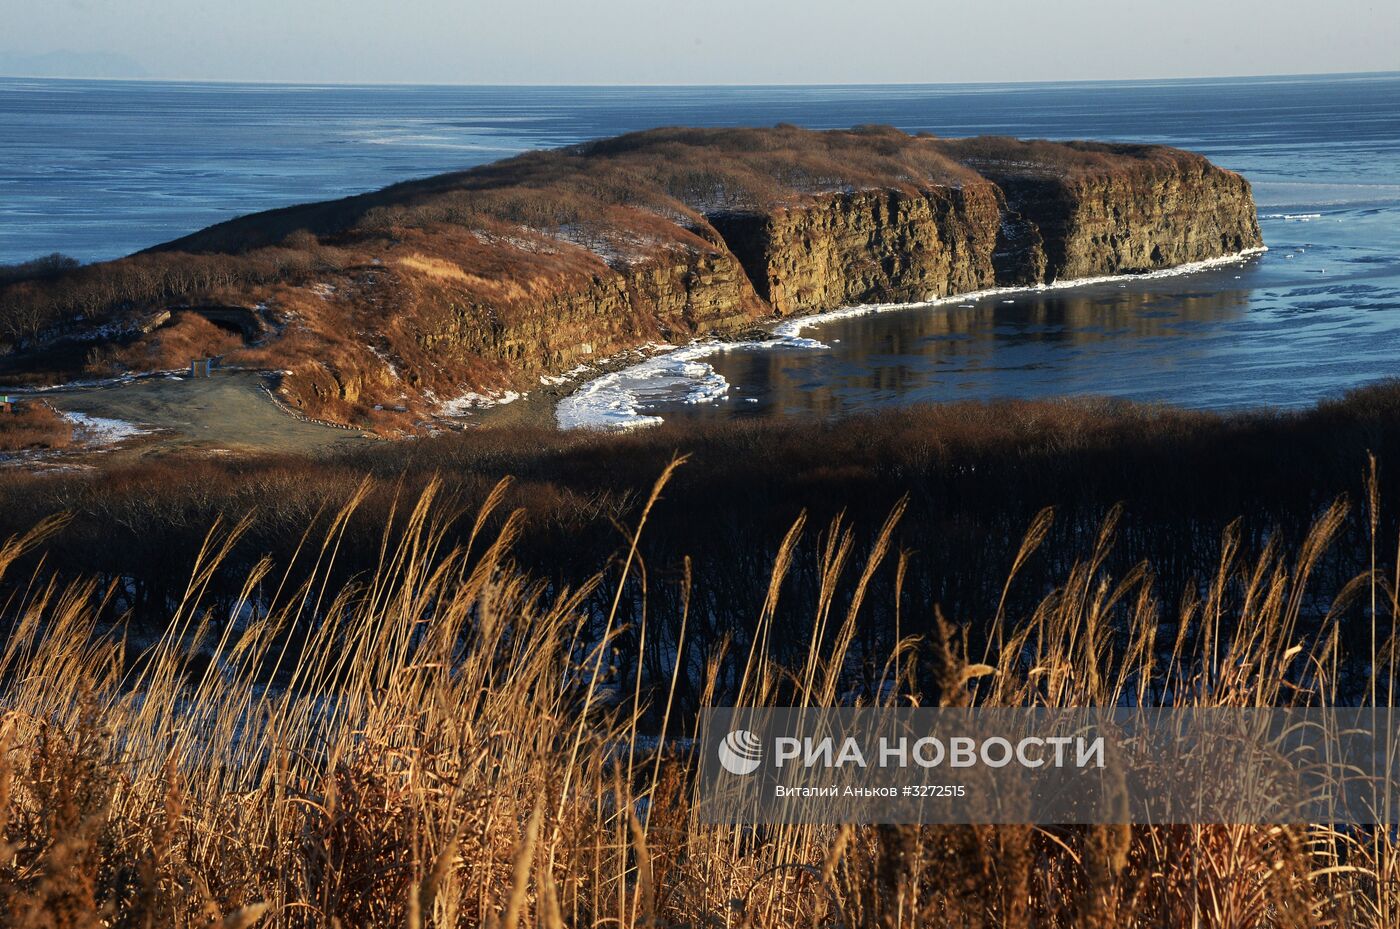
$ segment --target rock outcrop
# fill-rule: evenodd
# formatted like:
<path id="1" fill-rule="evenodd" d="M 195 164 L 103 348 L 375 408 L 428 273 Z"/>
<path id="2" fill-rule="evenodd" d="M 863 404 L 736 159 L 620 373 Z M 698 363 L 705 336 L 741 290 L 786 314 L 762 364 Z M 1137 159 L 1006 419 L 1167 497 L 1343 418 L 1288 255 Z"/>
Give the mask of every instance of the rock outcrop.
<path id="1" fill-rule="evenodd" d="M 1043 156 L 1046 145 L 981 139 L 943 143 L 943 149 L 980 173 L 982 179 L 953 188 L 863 191 L 812 198 L 809 203 L 758 213 L 721 214 L 708 217 L 743 264 L 760 296 L 780 315 L 813 312 L 858 302 L 926 300 L 996 286 L 1017 286 L 1113 274 L 1148 272 L 1236 253 L 1262 244 L 1248 181 L 1191 154 L 1173 151 L 1167 158 L 1133 159 L 1137 152 L 1161 157 L 1170 149 L 1082 145 L 1085 152 L 1114 156 L 1109 163 L 1066 170 Z M 980 154 L 993 144 L 999 158 Z"/>
<path id="2" fill-rule="evenodd" d="M 1004 247 L 1011 262 L 998 278 L 1006 283 L 1036 283 L 1113 274 L 1147 272 L 1235 253 L 1262 244 L 1249 184 L 1242 176 L 1215 168 L 1203 159 L 1183 159 L 1171 172 L 1132 166 L 1123 172 L 1064 177 L 1009 173 L 992 165 L 980 165 L 982 172 L 999 186 L 1004 198 L 1005 222 L 1012 224 Z"/>
<path id="3" fill-rule="evenodd" d="M 759 295 L 780 315 L 806 313 L 867 301 L 916 301 L 984 287 L 994 279 L 993 256 L 1001 215 L 995 188 L 981 182 L 958 188 L 865 191 L 812 198 L 811 202 L 757 214 L 718 215 L 709 218 L 743 264 Z"/>
<path id="4" fill-rule="evenodd" d="M 76 317 L 137 339 L 157 336 L 120 323 L 170 307 L 201 308 L 209 319 L 243 306 L 267 323 L 231 361 L 284 370 L 281 391 L 287 402 L 315 417 L 380 426 L 401 408 L 411 417 L 456 394 L 527 388 L 545 377 L 638 345 L 741 330 L 770 317 L 819 311 L 859 302 L 916 301 L 992 287 L 1153 270 L 1229 254 L 1261 244 L 1249 184 L 1197 155 L 1164 147 L 915 137 L 884 127 L 820 133 L 782 126 L 771 130 L 658 130 L 542 153 L 343 200 L 246 216 L 128 259 L 0 289 L 0 320 L 45 318 L 69 332 Z"/>

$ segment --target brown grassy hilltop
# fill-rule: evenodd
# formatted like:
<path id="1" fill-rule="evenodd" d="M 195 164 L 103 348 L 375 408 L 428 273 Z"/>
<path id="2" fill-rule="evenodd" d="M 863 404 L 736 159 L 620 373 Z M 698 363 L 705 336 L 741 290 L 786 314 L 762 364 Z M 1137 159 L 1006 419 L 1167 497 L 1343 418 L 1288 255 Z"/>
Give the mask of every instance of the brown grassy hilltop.
<path id="1" fill-rule="evenodd" d="M 193 356 L 222 355 L 230 362 L 284 372 L 279 389 L 285 401 L 314 417 L 389 429 L 407 427 L 436 401 L 470 391 L 529 387 L 541 376 L 647 343 L 740 331 L 765 318 L 872 300 L 919 300 L 982 287 L 1159 268 L 1234 252 L 1260 242 L 1248 182 L 1194 154 L 1157 146 L 1030 142 L 1001 138 L 944 140 L 876 126 L 820 133 L 782 126 L 771 129 L 661 129 L 525 155 L 471 170 L 400 184 L 365 195 L 249 215 L 118 261 L 73 269 L 60 260 L 35 261 L 0 278 L 0 381 L 29 383 L 185 366 Z"/>

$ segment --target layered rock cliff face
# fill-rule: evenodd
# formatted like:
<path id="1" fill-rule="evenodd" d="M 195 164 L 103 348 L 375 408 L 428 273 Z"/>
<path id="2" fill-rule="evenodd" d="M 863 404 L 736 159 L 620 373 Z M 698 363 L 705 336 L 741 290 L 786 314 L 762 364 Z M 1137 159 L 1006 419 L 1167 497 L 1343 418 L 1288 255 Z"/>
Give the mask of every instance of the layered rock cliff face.
<path id="1" fill-rule="evenodd" d="M 882 127 L 819 134 L 781 126 L 770 130 L 658 130 L 517 159 L 348 199 L 244 217 L 125 260 L 0 290 L 0 320 L 43 316 L 96 322 L 136 343 L 160 335 L 122 325 L 170 309 L 172 319 L 207 306 L 250 308 L 261 325 L 232 361 L 285 371 L 280 389 L 286 401 L 314 417 L 399 429 L 453 395 L 529 388 L 550 375 L 646 343 L 740 331 L 770 318 L 865 302 L 918 301 L 991 287 L 1152 270 L 1228 254 L 1261 244 L 1248 183 L 1193 154 L 1160 147 L 913 137 Z M 126 346 L 121 357 L 146 357 Z"/>
<path id="2" fill-rule="evenodd" d="M 989 169 L 1004 194 L 1008 216 L 1030 228 L 1025 240 L 1006 243 L 1012 261 L 1002 274 L 1005 283 L 1030 283 L 1157 270 L 1235 253 L 1262 244 L 1249 184 L 1240 176 L 1202 164 L 1186 163 L 1174 172 L 1131 171 L 1118 175 L 1059 178 L 1003 176 Z"/>
<path id="3" fill-rule="evenodd" d="M 962 163 L 978 169 L 986 182 L 929 191 L 873 191 L 814 198 L 812 203 L 764 212 L 709 217 L 743 264 L 758 292 L 779 315 L 813 312 L 853 303 L 920 301 L 997 286 L 1017 286 L 1124 273 L 1144 273 L 1236 253 L 1262 244 L 1249 182 L 1196 156 L 1178 152 L 1172 162 L 1116 165 L 1114 169 L 1072 174 L 1057 173 L 1032 157 L 991 162 L 970 156 Z M 957 143 L 947 143 L 953 154 L 963 150 Z"/>
<path id="4" fill-rule="evenodd" d="M 759 214 L 713 215 L 711 221 L 743 264 L 759 294 L 780 316 L 818 311 L 860 302 L 916 301 L 983 288 L 994 276 L 992 259 L 1001 215 L 995 187 L 981 182 L 956 189 L 867 191 L 812 198 L 812 202 Z"/>

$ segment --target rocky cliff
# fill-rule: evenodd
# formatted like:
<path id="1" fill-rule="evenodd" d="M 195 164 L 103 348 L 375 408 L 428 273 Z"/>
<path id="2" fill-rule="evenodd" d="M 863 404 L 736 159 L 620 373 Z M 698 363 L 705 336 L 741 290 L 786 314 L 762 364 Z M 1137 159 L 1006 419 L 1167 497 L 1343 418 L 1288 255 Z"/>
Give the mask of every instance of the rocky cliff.
<path id="1" fill-rule="evenodd" d="M 916 301 L 989 287 L 1157 269 L 1232 253 L 1261 244 L 1248 182 L 1192 154 L 1162 147 L 913 137 L 885 127 L 819 133 L 783 126 L 772 130 L 657 130 L 519 158 L 352 198 L 244 217 L 121 261 L 9 285 L 0 291 L 0 318 L 15 349 L 0 365 L 0 376 L 52 363 L 54 344 L 95 335 L 82 363 L 88 369 L 183 365 L 187 359 L 161 356 L 161 330 L 193 312 L 218 325 L 211 307 L 241 307 L 256 321 L 228 360 L 282 371 L 283 399 L 313 416 L 389 429 L 406 427 L 450 397 L 523 389 L 584 362 L 645 344 L 743 330 L 767 318 L 875 301 Z M 199 348 L 175 339 L 185 355 Z"/>
<path id="2" fill-rule="evenodd" d="M 983 288 L 995 278 L 993 257 L 1002 212 L 994 185 L 974 182 L 959 188 L 863 191 L 814 197 L 810 202 L 760 213 L 713 216 L 709 218 L 741 261 L 759 295 L 780 315 L 819 311 L 853 303 L 875 301 L 915 301 Z"/>
<path id="3" fill-rule="evenodd" d="M 929 190 L 881 190 L 827 195 L 791 208 L 708 217 L 743 264 L 758 292 L 778 314 L 813 312 L 858 302 L 925 300 L 995 286 L 1016 286 L 1122 273 L 1143 273 L 1235 253 L 1262 244 L 1248 181 L 1197 156 L 1158 148 L 1088 145 L 1056 146 L 1005 139 L 941 142 L 941 149 L 980 174 L 980 181 Z M 1067 153 L 1089 157 L 1065 165 Z"/>
<path id="4" fill-rule="evenodd" d="M 1249 183 L 1239 175 L 1216 168 L 1203 158 L 1180 153 L 1173 160 L 1129 160 L 1120 170 L 1059 174 L 1029 169 L 1027 164 L 1009 166 L 985 156 L 972 155 L 965 160 L 998 186 L 1004 199 L 1006 263 L 1001 276 L 1008 283 L 1030 283 L 1156 270 L 1234 253 L 1262 244 Z"/>

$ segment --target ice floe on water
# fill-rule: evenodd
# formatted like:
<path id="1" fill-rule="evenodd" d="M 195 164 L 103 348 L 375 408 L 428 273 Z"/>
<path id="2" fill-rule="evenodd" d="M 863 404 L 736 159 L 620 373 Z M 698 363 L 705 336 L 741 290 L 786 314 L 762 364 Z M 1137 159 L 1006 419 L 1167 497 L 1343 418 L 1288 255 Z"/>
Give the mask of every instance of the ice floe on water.
<path id="1" fill-rule="evenodd" d="M 711 402 L 725 396 L 729 389 L 728 381 L 703 359 L 729 347 L 725 343 L 701 342 L 650 358 L 638 364 L 593 379 L 562 400 L 556 409 L 556 419 L 561 429 L 593 428 L 626 429 L 659 424 L 662 418 L 639 412 L 648 401 L 683 399 L 687 404 Z"/>
<path id="2" fill-rule="evenodd" d="M 709 403 L 726 397 L 730 383 L 704 360 L 720 352 L 737 349 L 828 349 L 827 343 L 801 335 L 808 328 L 840 320 L 877 313 L 954 304 L 971 305 L 967 301 L 1070 288 L 1096 284 L 1168 278 L 1241 263 L 1268 250 L 1262 246 L 1225 256 L 1152 272 L 1067 280 L 1038 285 L 995 288 L 916 303 L 861 304 L 784 321 L 772 329 L 774 339 L 731 343 L 713 341 L 697 342 L 586 382 L 556 406 L 556 422 L 561 429 L 625 430 L 660 424 L 662 417 L 644 412 L 646 406 L 660 402 Z"/>

